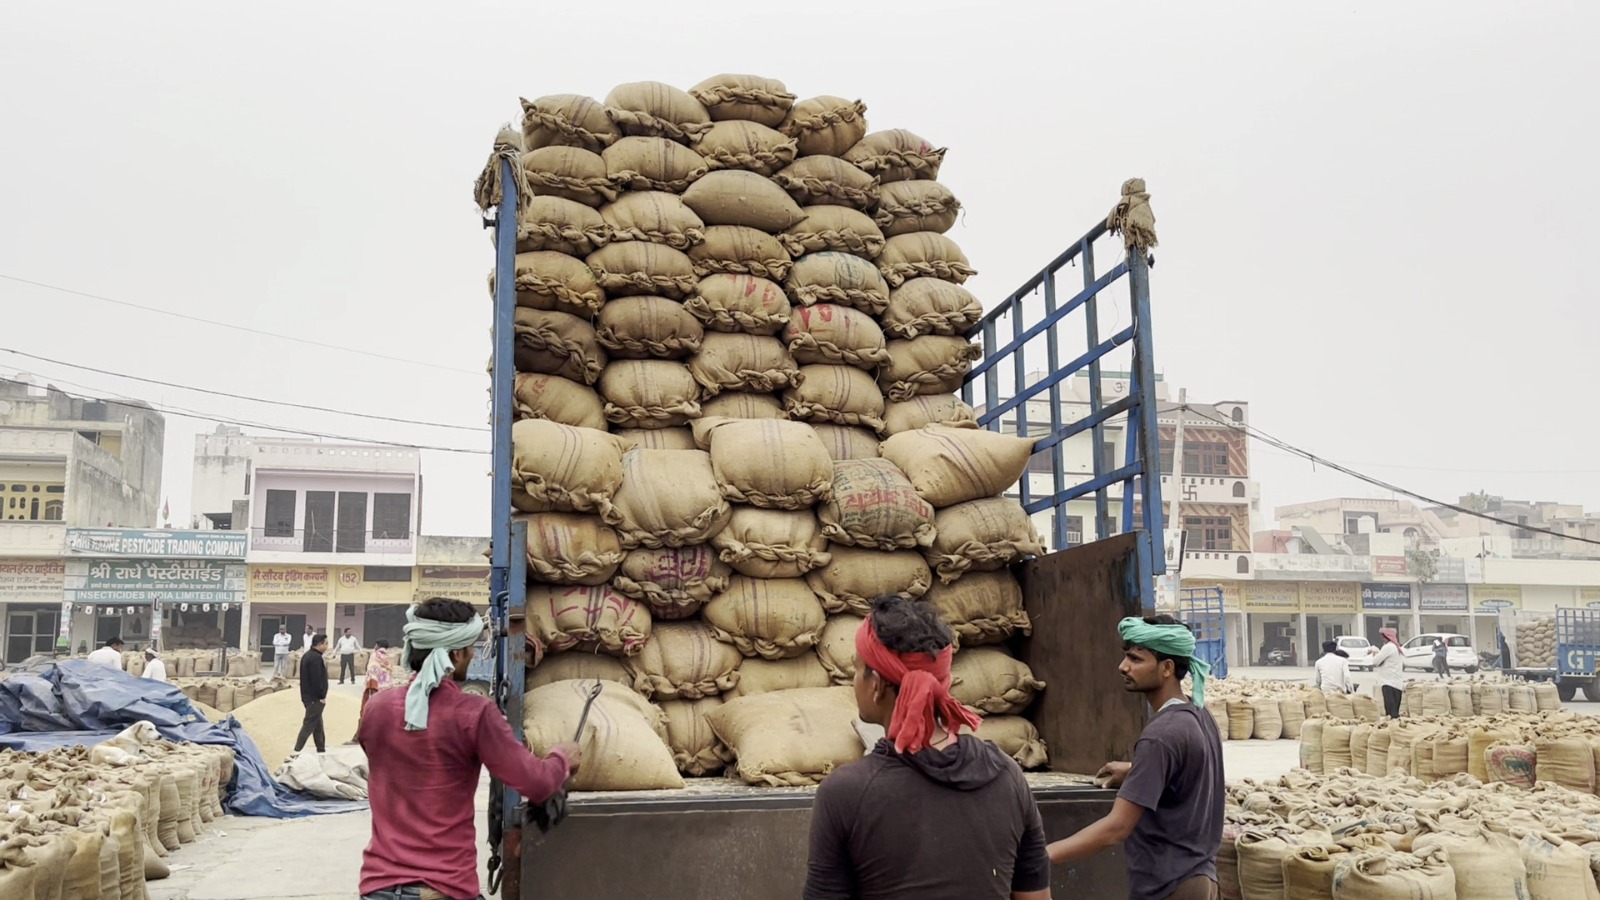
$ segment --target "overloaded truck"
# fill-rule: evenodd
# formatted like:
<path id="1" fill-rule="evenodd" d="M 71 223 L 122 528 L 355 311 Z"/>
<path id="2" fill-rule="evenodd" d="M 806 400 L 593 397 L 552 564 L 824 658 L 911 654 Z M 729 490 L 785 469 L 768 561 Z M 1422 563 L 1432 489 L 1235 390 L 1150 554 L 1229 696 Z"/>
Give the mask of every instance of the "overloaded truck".
<path id="1" fill-rule="evenodd" d="M 1497 637 L 1503 649 L 1502 665 L 1505 672 L 1532 681 L 1555 682 L 1562 701 L 1572 701 L 1580 689 L 1588 701 L 1600 701 L 1600 682 L 1596 682 L 1597 662 L 1600 658 L 1600 609 L 1578 608 L 1558 608 L 1552 614 L 1509 609 L 1501 610 L 1497 624 Z"/>
<path id="2" fill-rule="evenodd" d="M 998 660 L 1014 678 L 1004 697 L 957 698 L 988 713 L 985 732 L 1026 767 L 1050 836 L 1062 837 L 1106 814 L 1115 796 L 1086 778 L 1108 760 L 1129 758 L 1148 711 L 1120 682 L 1118 620 L 1155 609 L 1155 580 L 1164 570 L 1149 275 L 1154 232 L 1142 181 L 1126 182 L 1111 218 L 1098 220 L 1008 297 L 982 305 L 958 286 L 972 270 L 947 237 L 960 205 L 935 179 L 944 153 L 909 132 L 867 132 L 864 105 L 828 96 L 800 101 L 771 79 L 725 75 L 685 92 L 661 84 L 623 85 L 602 103 L 570 94 L 525 101 L 523 135 L 503 131 L 476 191 L 496 247 L 492 373 L 492 693 L 516 733 L 535 747 L 560 738 L 547 719 L 574 712 L 592 683 L 600 702 L 582 737 L 588 755 L 560 822 L 551 828 L 507 785 L 493 783 L 488 816 L 490 887 L 508 897 L 790 898 L 802 887 L 813 785 L 867 747 L 856 735 L 848 685 L 854 654 L 833 629 L 857 625 L 874 591 L 937 602 L 962 641 L 955 658 Z M 757 444 L 730 456 L 727 434 L 766 433 L 804 457 L 814 440 L 788 424 L 806 421 L 826 446 L 834 486 L 781 493 L 765 472 L 728 473 L 771 450 Z M 835 756 L 810 769 L 795 761 L 764 769 L 726 728 L 731 712 L 771 698 L 771 709 L 821 709 L 775 721 L 765 750 L 780 755 L 826 728 Z M 738 668 L 687 686 L 651 667 L 668 635 L 714 635 L 701 657 L 730 653 Z M 624 451 L 620 489 L 555 492 L 556 466 L 594 461 L 530 439 L 534 432 L 604 455 Z M 762 633 L 728 612 L 742 586 L 766 601 L 810 584 L 798 633 Z M 1114 852 L 1054 871 L 1057 896 L 1126 897 L 1125 861 Z M 726 503 L 651 532 L 638 521 L 678 502 L 703 470 L 717 474 Z M 850 525 L 850 505 L 926 516 L 898 542 L 874 546 Z M 643 770 L 668 753 L 667 788 L 583 790 L 608 765 Z M 1012 607 L 980 620 L 950 599 L 960 585 L 989 585 Z M 1002 484 L 961 451 L 1021 444 Z M 620 718 L 655 717 L 638 756 L 616 755 Z M 972 537 L 952 550 L 965 510 L 1014 531 L 1006 540 Z M 630 479 L 653 461 L 675 460 L 659 496 L 640 497 Z M 865 470 L 883 481 L 845 504 L 846 473 Z M 800 533 L 785 543 L 758 536 L 757 520 L 781 520 Z M 535 715 L 572 681 L 552 681 L 551 670 L 600 672 Z M 577 527 L 617 531 L 581 554 L 572 551 Z M 669 397 L 683 367 L 700 387 L 697 396 Z M 673 556 L 671 571 L 632 565 L 650 554 Z M 1080 467 L 1070 454 L 1076 436 L 1096 449 Z M 1090 521 L 1070 540 L 1068 504 Z M 797 359 L 751 359 L 778 344 Z M 1079 415 L 1061 402 L 1070 393 L 1088 398 Z M 1034 530 L 1034 517 L 1047 521 L 1051 553 Z M 743 433 L 727 421 L 772 421 Z M 691 555 L 705 583 L 683 577 Z M 1121 457 L 1098 451 L 1121 434 Z M 944 448 L 909 459 L 909 445 Z M 846 573 L 838 560 L 870 560 Z"/>

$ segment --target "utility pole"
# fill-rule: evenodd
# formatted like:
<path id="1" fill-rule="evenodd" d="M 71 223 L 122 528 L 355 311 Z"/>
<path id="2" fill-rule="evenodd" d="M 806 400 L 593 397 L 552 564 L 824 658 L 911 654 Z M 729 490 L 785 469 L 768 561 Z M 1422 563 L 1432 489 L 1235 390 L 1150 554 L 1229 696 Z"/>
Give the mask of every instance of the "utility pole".
<path id="1" fill-rule="evenodd" d="M 1185 530 L 1183 526 L 1181 502 L 1183 492 L 1182 477 L 1185 421 L 1187 414 L 1187 388 L 1179 388 L 1178 414 L 1173 449 L 1172 482 L 1168 497 L 1169 505 L 1166 517 L 1167 526 L 1166 545 L 1175 548 L 1172 552 L 1174 565 L 1169 566 L 1167 581 L 1170 591 L 1169 604 L 1175 608 L 1180 595 Z"/>

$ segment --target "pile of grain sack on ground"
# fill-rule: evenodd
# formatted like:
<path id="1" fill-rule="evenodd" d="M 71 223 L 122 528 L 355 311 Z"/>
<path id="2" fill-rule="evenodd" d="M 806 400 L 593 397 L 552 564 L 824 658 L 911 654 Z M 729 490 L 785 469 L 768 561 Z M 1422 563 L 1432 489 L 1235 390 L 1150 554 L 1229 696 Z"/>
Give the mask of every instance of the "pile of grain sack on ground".
<path id="1" fill-rule="evenodd" d="M 1247 781 L 1230 786 L 1223 838 L 1217 862 L 1221 896 L 1227 900 L 1600 900 L 1600 798 L 1544 783 L 1530 790 L 1505 784 L 1485 784 L 1468 774 L 1430 783 L 1401 773 L 1377 778 L 1345 770 L 1324 776 L 1297 771 L 1267 785 Z"/>
<path id="2" fill-rule="evenodd" d="M 295 688 L 293 684 L 283 679 L 227 678 L 174 681 L 173 685 L 192 701 L 202 707 L 209 719 L 213 719 L 212 712 L 224 714 L 233 712 L 260 697 Z"/>
<path id="3" fill-rule="evenodd" d="M 522 134 L 504 132 L 477 191 L 481 206 L 498 201 L 498 158 L 514 159 L 523 189 L 518 218 L 513 505 L 528 518 L 528 627 L 542 654 L 526 699 L 528 738 L 535 750 L 572 737 L 593 678 L 605 685 L 589 724 L 579 790 L 668 788 L 726 768 L 751 784 L 807 785 L 863 751 L 852 692 L 854 634 L 874 597 L 888 593 L 936 604 L 962 641 L 954 662 L 955 697 L 988 716 L 985 732 L 1028 766 L 1044 763 L 1044 747 L 1021 713 L 1043 685 L 1001 645 L 1030 626 L 1009 564 L 1043 549 L 1021 506 L 999 496 L 1024 473 L 1032 442 L 977 429 L 973 411 L 955 395 L 978 350 L 961 335 L 981 318 L 982 304 L 960 284 L 975 272 L 947 232 L 960 204 L 936 178 L 945 152 L 907 130 L 869 132 L 863 103 L 825 96 L 799 102 L 774 80 L 725 74 L 685 91 L 654 82 L 621 85 L 602 102 L 567 94 L 525 102 Z"/>
<path id="4" fill-rule="evenodd" d="M 164 878 L 170 873 L 162 857 L 197 838 L 206 823 L 223 814 L 222 795 L 233 774 L 234 754 L 227 748 L 171 743 L 161 739 L 147 722 L 93 748 L 76 747 L 41 753 L 0 750 L 0 802 L 8 812 L 0 822 L 0 898 L 71 898 L 75 900 L 145 900 L 145 880 Z"/>

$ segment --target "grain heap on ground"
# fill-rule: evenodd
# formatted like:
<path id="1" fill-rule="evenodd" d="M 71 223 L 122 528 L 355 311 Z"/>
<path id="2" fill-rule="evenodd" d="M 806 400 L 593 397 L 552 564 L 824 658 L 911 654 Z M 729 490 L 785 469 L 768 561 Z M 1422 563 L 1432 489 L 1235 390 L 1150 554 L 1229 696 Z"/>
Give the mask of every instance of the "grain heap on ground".
<path id="1" fill-rule="evenodd" d="M 1000 495 L 1023 475 L 1032 443 L 977 429 L 973 411 L 955 395 L 978 350 L 962 336 L 982 315 L 982 304 L 961 285 L 975 270 L 948 236 L 961 204 L 936 178 L 946 152 L 906 129 L 869 132 L 864 103 L 827 95 L 799 101 L 778 81 L 745 75 L 717 75 L 687 91 L 653 82 L 620 85 L 602 101 L 570 94 L 524 101 L 522 134 L 503 133 L 477 192 L 482 206 L 498 202 L 499 158 L 514 159 L 519 182 L 513 506 L 528 519 L 528 625 L 544 661 L 531 673 L 526 705 L 529 741 L 538 750 L 573 735 L 589 678 L 608 682 L 588 723 L 579 789 L 660 789 L 728 769 L 751 784 L 808 785 L 862 751 L 851 690 L 854 634 L 874 597 L 888 593 L 935 604 L 959 635 L 955 696 L 987 715 L 1008 751 L 1034 765 L 1044 760 L 1036 731 L 1018 716 L 1043 685 L 1000 644 L 1030 627 L 1009 564 L 1043 550 L 1026 513 Z"/>

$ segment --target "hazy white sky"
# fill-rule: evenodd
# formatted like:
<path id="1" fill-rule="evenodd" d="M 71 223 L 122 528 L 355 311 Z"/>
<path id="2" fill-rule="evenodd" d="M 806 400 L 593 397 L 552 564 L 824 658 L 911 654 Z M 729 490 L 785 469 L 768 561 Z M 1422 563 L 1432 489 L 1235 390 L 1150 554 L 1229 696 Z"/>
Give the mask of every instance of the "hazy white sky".
<path id="1" fill-rule="evenodd" d="M 109 3 L 12 4 L 0 36 L 0 274 L 429 364 L 388 361 L 190 322 L 0 279 L 0 346 L 109 370 L 260 397 L 475 427 L 485 421 L 489 311 L 483 280 L 493 258 L 469 194 L 497 126 L 518 117 L 518 97 L 573 91 L 601 97 L 617 82 L 653 79 L 687 87 L 720 71 L 777 76 L 802 97 L 830 93 L 865 99 L 872 128 L 908 127 L 951 150 L 941 176 L 967 207 L 955 236 L 981 273 L 968 287 L 994 302 L 1104 214 L 1126 176 L 1148 178 L 1162 238 L 1153 284 L 1157 365 L 1195 400 L 1248 399 L 1256 426 L 1324 455 L 1445 499 L 1474 490 L 1600 506 L 1600 470 L 1586 395 L 1595 385 L 1597 156 L 1600 4 L 1573 2 L 1054 4 L 1021 15 L 1020 4 L 818 2 L 757 15 L 750 4 L 612 2 L 604 4 Z M 192 394 L 0 355 L 0 376 L 26 369 L 56 381 L 256 422 L 399 441 L 485 449 L 486 434 L 371 422 Z M 487 532 L 487 457 L 427 453 L 426 533 Z M 1267 506 L 1371 489 L 1256 445 L 1255 466 Z M 171 415 L 165 484 L 176 522 L 187 522 L 192 436 L 214 425 Z"/>

